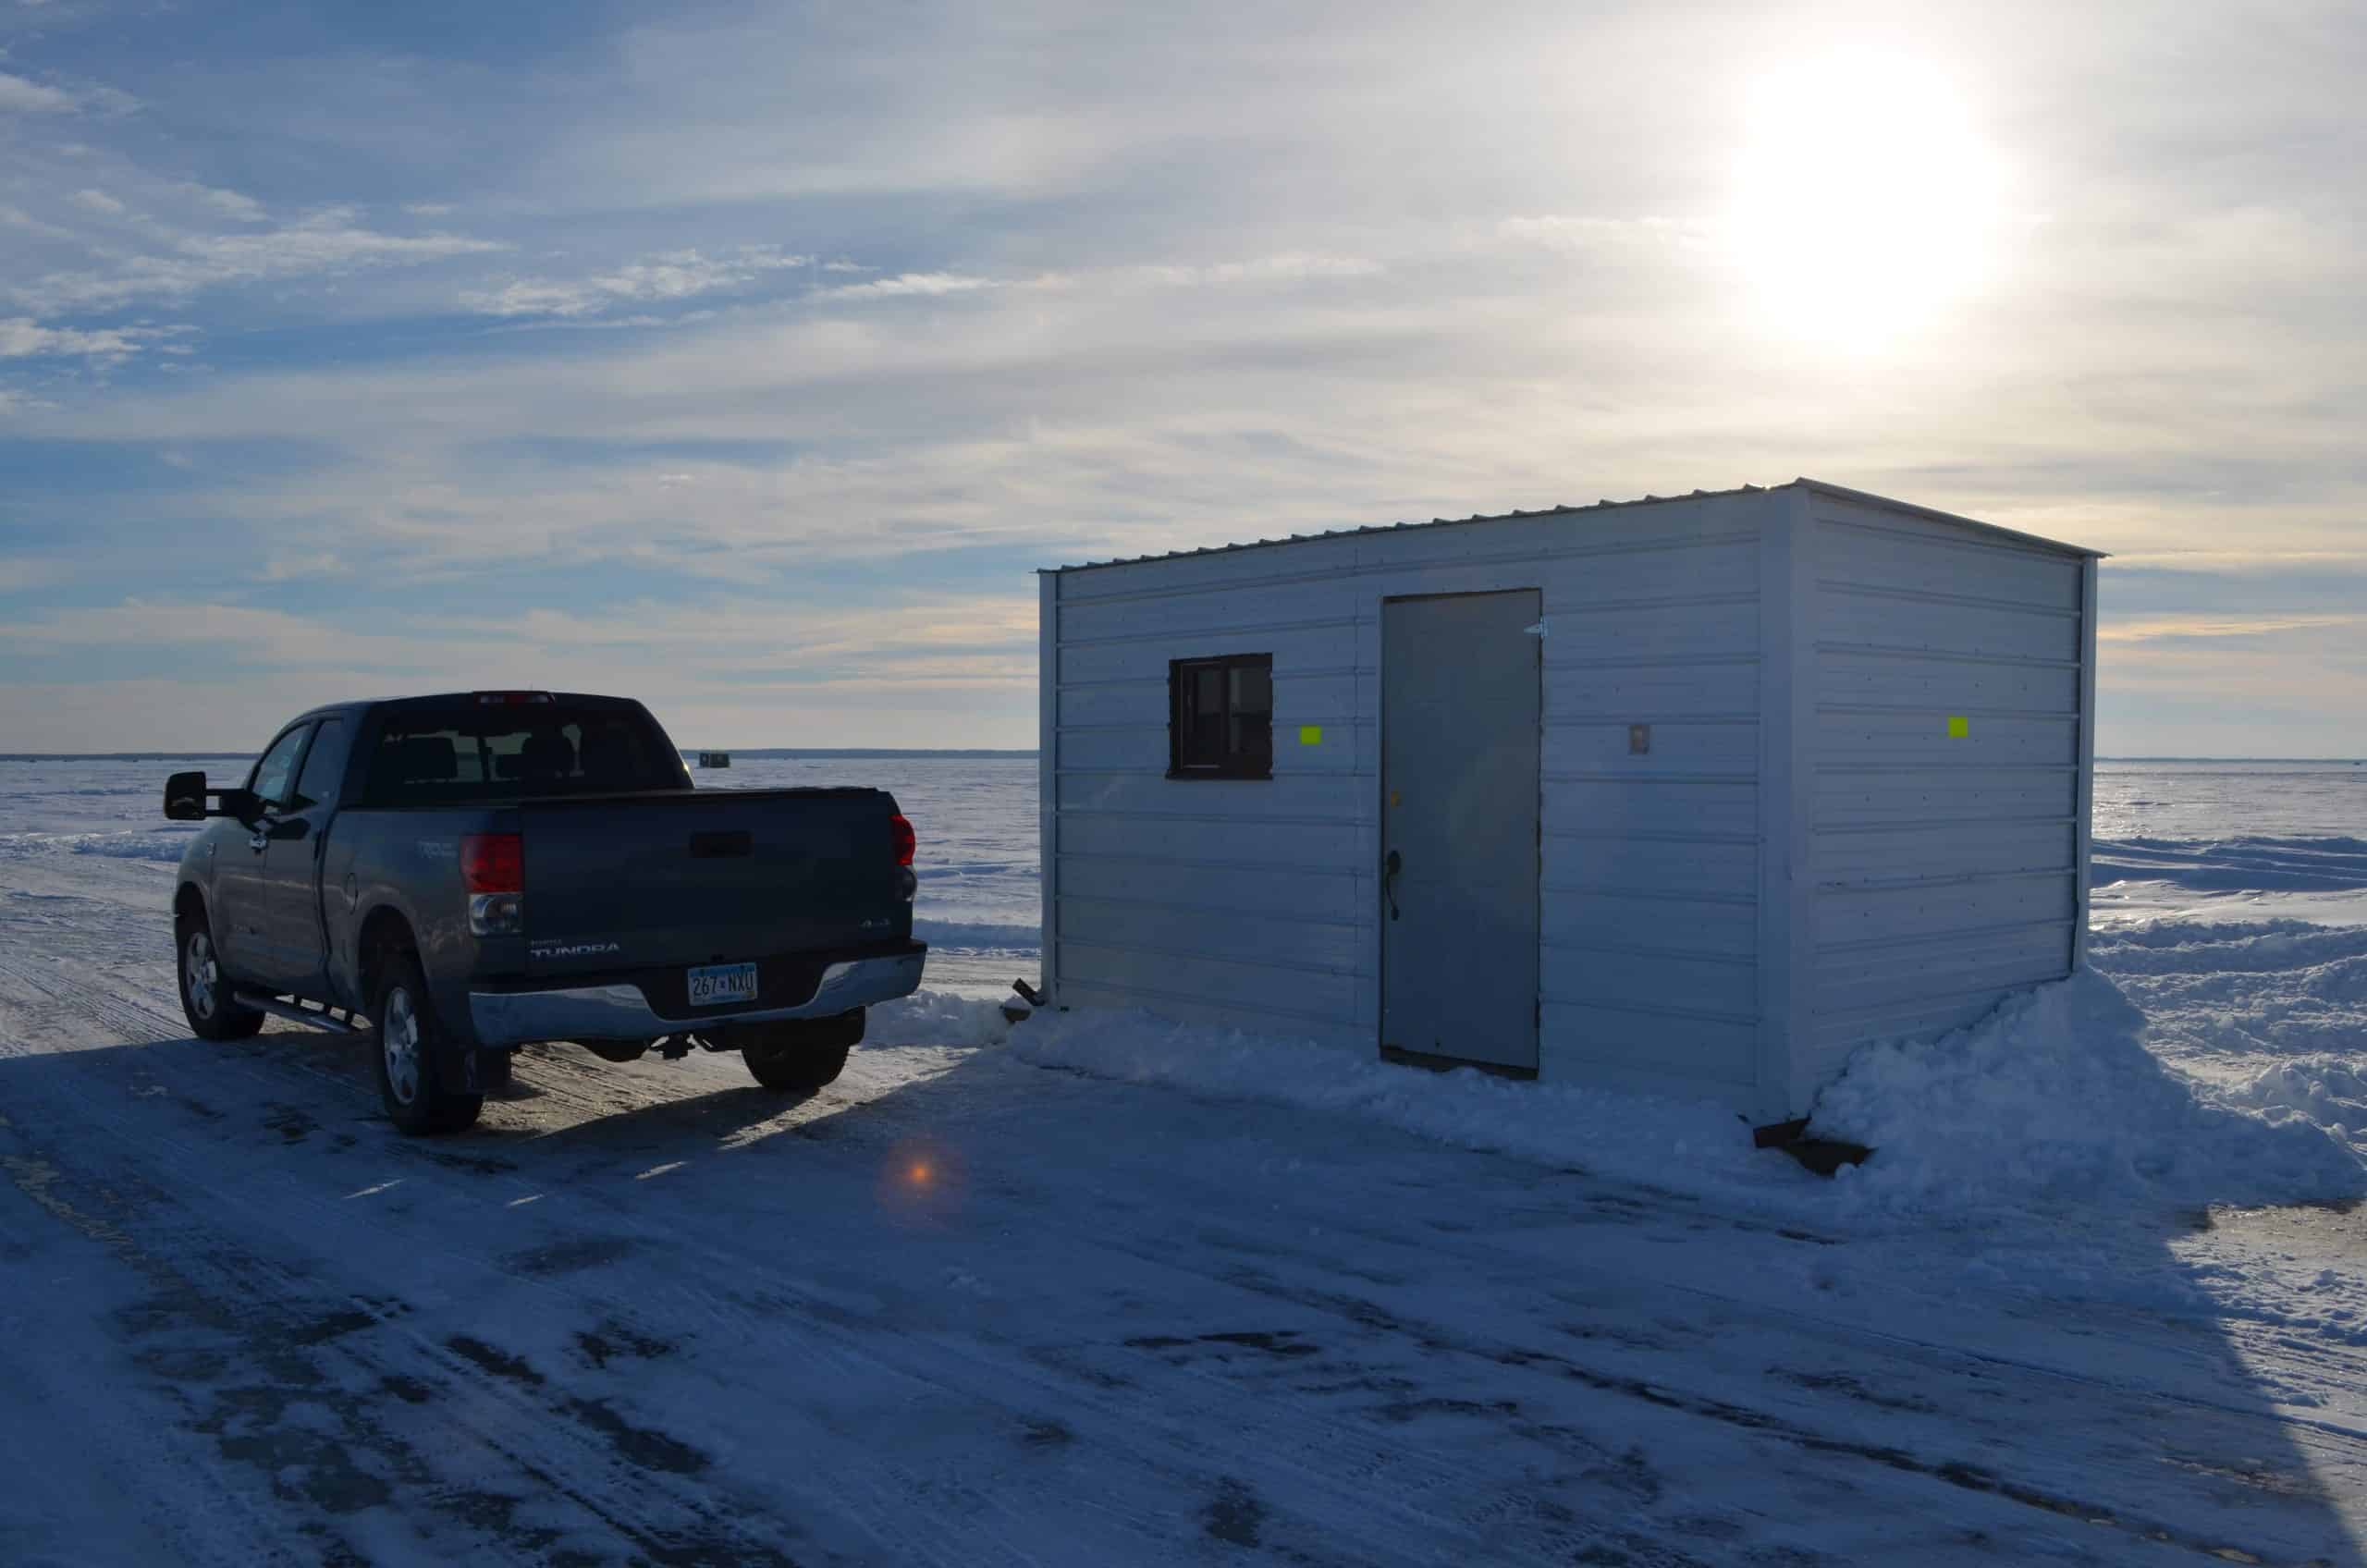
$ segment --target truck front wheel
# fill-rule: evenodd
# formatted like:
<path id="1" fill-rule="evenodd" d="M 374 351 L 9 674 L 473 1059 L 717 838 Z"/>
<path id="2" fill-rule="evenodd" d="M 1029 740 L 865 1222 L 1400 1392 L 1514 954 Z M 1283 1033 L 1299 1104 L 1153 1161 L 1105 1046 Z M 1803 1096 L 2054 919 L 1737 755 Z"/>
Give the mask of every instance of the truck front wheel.
<path id="1" fill-rule="evenodd" d="M 443 1089 L 444 1047 L 415 955 L 403 951 L 387 960 L 378 977 L 374 1008 L 376 1077 L 386 1112 L 399 1133 L 415 1135 L 458 1131 L 475 1123 L 482 1109 L 483 1096 L 449 1093 Z"/>
<path id="2" fill-rule="evenodd" d="M 176 922 L 178 986 L 186 1018 L 194 1035 L 203 1040 L 224 1042 L 250 1038 L 260 1031 L 266 1016 L 261 1011 L 239 1006 L 233 1000 L 230 978 L 221 966 L 205 913 L 194 910 Z"/>
<path id="3" fill-rule="evenodd" d="M 841 1074 L 851 1047 L 863 1038 L 865 1016 L 861 1009 L 831 1018 L 742 1026 L 734 1032 L 744 1041 L 741 1050 L 750 1072 L 761 1085 L 769 1090 L 811 1094 L 826 1087 Z"/>

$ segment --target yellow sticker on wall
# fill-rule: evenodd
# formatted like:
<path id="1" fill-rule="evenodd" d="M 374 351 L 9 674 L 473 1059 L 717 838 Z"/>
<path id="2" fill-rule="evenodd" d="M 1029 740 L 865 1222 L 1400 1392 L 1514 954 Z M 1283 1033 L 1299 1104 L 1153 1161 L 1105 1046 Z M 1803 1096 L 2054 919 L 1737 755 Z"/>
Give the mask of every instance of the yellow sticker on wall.
<path id="1" fill-rule="evenodd" d="M 1968 717 L 1965 716 L 1952 716 L 1946 718 L 1946 733 L 1951 738 L 1968 738 Z"/>
<path id="2" fill-rule="evenodd" d="M 1323 738 L 1322 727 L 1318 725 L 1305 725 L 1298 728 L 1299 743 L 1304 746 L 1312 746 L 1320 744 Z"/>

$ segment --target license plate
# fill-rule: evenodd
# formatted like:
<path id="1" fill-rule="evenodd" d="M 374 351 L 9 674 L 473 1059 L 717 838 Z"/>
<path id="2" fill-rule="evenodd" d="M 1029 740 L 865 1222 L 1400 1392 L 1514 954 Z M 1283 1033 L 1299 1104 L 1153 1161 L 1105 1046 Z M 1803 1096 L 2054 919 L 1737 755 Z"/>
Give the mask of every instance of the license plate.
<path id="1" fill-rule="evenodd" d="M 692 1007 L 708 1007 L 738 1002 L 753 1002 L 758 998 L 756 966 L 754 962 L 692 967 L 688 971 L 688 1001 Z"/>

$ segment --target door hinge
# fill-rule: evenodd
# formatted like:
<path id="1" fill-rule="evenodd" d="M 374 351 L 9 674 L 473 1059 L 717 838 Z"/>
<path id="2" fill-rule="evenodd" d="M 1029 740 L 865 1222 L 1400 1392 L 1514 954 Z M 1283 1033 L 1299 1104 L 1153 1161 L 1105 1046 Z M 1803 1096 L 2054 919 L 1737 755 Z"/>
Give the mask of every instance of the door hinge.
<path id="1" fill-rule="evenodd" d="M 1542 639 L 1547 636 L 1549 628 L 1549 619 L 1541 616 L 1538 622 L 1523 629 L 1524 634 Z"/>

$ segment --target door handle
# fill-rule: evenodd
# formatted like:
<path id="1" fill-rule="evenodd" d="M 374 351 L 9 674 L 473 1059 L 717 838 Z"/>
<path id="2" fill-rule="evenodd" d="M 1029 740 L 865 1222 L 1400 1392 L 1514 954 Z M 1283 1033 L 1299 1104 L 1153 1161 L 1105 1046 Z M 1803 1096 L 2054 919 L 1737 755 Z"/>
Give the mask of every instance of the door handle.
<path id="1" fill-rule="evenodd" d="M 1399 851 L 1393 849 L 1389 851 L 1384 861 L 1382 888 L 1392 921 L 1398 919 L 1400 912 L 1394 897 L 1393 882 L 1402 869 L 1403 862 Z"/>
<path id="2" fill-rule="evenodd" d="M 257 852 L 263 852 L 267 849 L 270 838 L 264 829 L 257 827 L 249 840 L 251 848 Z"/>

